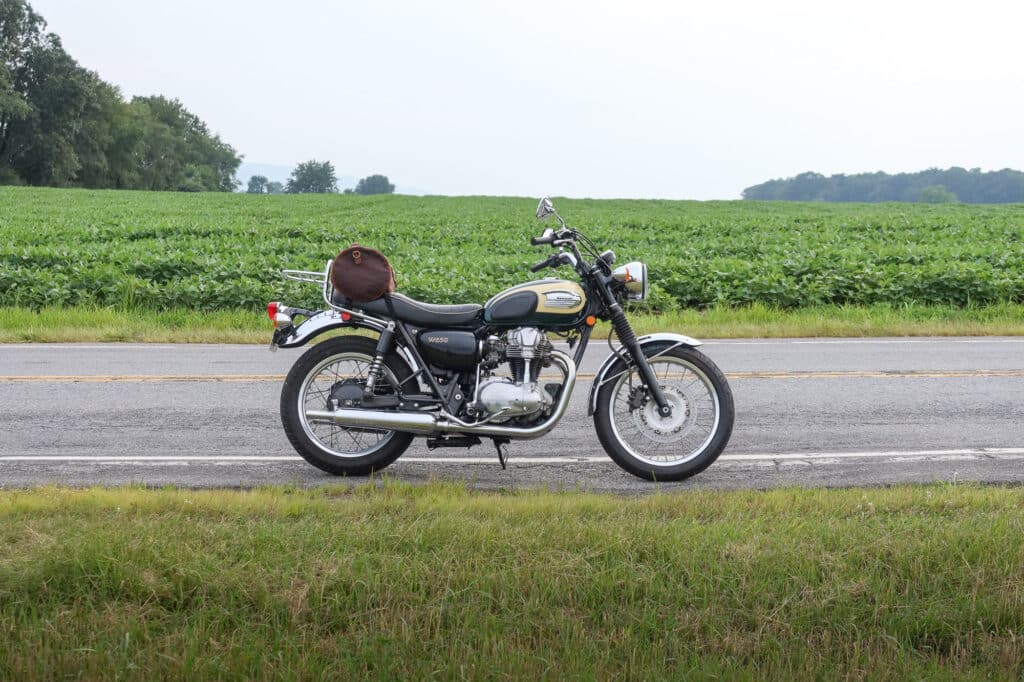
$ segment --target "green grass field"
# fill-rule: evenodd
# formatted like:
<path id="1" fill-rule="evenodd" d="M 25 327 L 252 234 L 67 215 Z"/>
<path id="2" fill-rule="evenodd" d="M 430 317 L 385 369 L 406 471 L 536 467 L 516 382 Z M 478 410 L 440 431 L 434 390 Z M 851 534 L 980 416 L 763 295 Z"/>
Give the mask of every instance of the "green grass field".
<path id="1" fill-rule="evenodd" d="M 1 679 L 496 679 L 676 679 L 694 676 L 733 679 L 1018 679 L 1024 662 L 1024 489 L 946 485 L 865 490 L 779 490 L 768 492 L 691 492 L 634 498 L 577 493 L 479 493 L 443 483 L 418 487 L 390 484 L 352 489 L 222 491 L 44 490 L 0 493 L 0 675 Z"/>

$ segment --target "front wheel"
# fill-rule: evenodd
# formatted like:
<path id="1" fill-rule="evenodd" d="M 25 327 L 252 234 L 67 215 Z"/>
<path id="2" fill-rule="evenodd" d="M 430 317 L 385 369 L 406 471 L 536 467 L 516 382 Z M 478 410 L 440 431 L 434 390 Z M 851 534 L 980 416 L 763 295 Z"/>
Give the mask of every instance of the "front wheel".
<path id="1" fill-rule="evenodd" d="M 658 408 L 635 367 L 616 376 L 613 368 L 610 379 L 599 389 L 594 419 L 599 440 L 612 459 L 625 470 L 639 477 L 653 481 L 678 481 L 699 473 L 715 461 L 729 441 L 734 421 L 734 405 L 731 391 L 721 370 L 707 356 L 692 348 L 681 346 L 659 355 L 656 347 L 643 349 L 662 391 L 672 408 L 672 414 L 666 417 L 659 414 Z"/>

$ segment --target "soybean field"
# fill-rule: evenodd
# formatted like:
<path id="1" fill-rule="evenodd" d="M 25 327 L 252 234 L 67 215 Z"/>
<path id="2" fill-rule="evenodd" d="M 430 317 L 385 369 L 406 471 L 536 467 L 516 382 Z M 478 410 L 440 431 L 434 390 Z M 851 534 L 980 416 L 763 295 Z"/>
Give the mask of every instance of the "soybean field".
<path id="1" fill-rule="evenodd" d="M 533 218 L 536 198 L 315 195 L 273 196 L 213 193 L 161 193 L 0 187 L 0 294 L 5 305 L 37 309 L 49 306 L 94 306 L 144 310 L 183 309 L 255 309 L 276 298 L 315 306 L 319 297 L 312 287 L 283 283 L 279 271 L 284 268 L 322 270 L 327 259 L 356 242 L 383 250 L 395 266 L 400 292 L 434 302 L 482 302 L 503 288 L 532 278 L 529 266 L 547 256 L 547 247 L 531 247 L 528 241 L 545 227 Z M 650 306 L 656 310 L 759 304 L 786 309 L 836 304 L 934 304 L 961 306 L 1024 302 L 1024 206 L 609 200 L 553 199 L 560 213 L 604 248 L 614 249 L 620 262 L 647 261 L 653 285 Z"/>

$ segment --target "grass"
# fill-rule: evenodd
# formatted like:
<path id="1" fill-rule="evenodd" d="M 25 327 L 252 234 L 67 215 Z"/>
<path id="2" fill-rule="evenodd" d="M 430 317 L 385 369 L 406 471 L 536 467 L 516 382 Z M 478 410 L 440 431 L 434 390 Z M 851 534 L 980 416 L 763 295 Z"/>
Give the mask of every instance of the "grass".
<path id="1" fill-rule="evenodd" d="M 515 679 L 718 677 L 730 679 L 951 679 L 1016 679 L 1024 662 L 1024 548 L 1024 489 L 945 485 L 880 489 L 695 492 L 628 498 L 574 492 L 481 493 L 441 483 L 418 487 L 390 483 L 353 489 L 218 491 L 63 489 L 0 492 L 0 679 L 379 678 Z"/>
<path id="2" fill-rule="evenodd" d="M 793 310 L 781 310 L 755 305 L 739 308 L 714 308 L 704 311 L 675 311 L 659 315 L 637 314 L 631 316 L 635 329 L 641 333 L 674 332 L 702 338 L 914 336 L 949 336 L 1024 335 L 1024 304 L 1003 304 L 968 308 L 945 306 L 823 306 Z M 84 307 L 46 308 L 36 311 L 22 308 L 0 307 L 0 343 L 37 342 L 93 342 L 268 343 L 270 336 L 269 322 L 261 311 L 234 310 L 202 312 L 179 309 L 163 311 L 123 310 Z M 603 338 L 609 328 L 603 324 L 596 330 L 596 338 Z"/>

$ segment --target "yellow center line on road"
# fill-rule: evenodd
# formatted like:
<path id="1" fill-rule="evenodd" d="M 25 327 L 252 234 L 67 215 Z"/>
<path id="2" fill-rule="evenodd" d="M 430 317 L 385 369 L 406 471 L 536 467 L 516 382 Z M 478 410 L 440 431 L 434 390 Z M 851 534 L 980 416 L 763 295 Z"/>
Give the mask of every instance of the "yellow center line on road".
<path id="1" fill-rule="evenodd" d="M 976 370 L 903 370 L 881 371 L 847 371 L 733 372 L 725 374 L 729 380 L 847 379 L 937 378 L 1018 377 L 1024 377 L 1024 369 L 980 369 Z M 283 382 L 285 375 L 257 374 L 194 374 L 126 375 L 0 375 L 0 383 L 153 383 L 176 382 L 236 383 Z M 577 378 L 583 380 L 594 380 L 594 373 L 578 373 Z M 662 378 L 682 378 L 682 374 L 674 373 Z M 542 375 L 541 379 L 559 379 L 554 375 Z"/>

